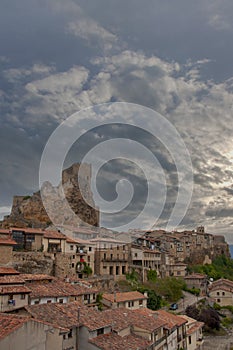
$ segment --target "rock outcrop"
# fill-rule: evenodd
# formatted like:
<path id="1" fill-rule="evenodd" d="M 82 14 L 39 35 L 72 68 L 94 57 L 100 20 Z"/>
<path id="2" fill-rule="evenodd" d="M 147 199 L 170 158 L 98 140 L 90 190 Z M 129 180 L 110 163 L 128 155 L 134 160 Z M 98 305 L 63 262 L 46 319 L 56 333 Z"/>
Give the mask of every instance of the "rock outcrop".
<path id="1" fill-rule="evenodd" d="M 83 170 L 79 179 L 78 174 L 80 166 L 79 164 L 74 164 L 69 168 L 64 170 L 62 174 L 62 182 L 57 186 L 52 186 L 52 183 L 47 182 L 43 185 L 41 191 L 36 192 L 31 196 L 14 196 L 11 214 L 5 217 L 1 224 L 2 227 L 8 227 L 12 226 L 21 227 L 27 227 L 44 228 L 52 224 L 57 225 L 64 225 L 81 226 L 87 224 L 94 226 L 99 226 L 99 210 L 95 207 L 90 183 L 91 179 L 91 166 L 87 164 L 82 165 Z"/>

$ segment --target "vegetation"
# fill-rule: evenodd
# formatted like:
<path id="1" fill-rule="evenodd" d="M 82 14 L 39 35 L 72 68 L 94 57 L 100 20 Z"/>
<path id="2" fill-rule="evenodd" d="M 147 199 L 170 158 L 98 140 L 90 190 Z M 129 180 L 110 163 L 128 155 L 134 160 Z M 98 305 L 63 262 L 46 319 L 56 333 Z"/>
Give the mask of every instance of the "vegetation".
<path id="1" fill-rule="evenodd" d="M 152 310 L 157 310 L 161 308 L 162 304 L 162 300 L 161 296 L 157 295 L 155 291 L 150 289 L 143 286 L 142 286 L 138 288 L 138 291 L 142 293 L 143 293 L 147 292 L 148 298 L 147 303 L 147 307 Z"/>
<path id="2" fill-rule="evenodd" d="M 84 272 L 82 273 L 88 276 L 89 276 L 93 273 L 92 269 L 88 264 L 84 262 L 83 265 L 84 263 L 84 267 L 82 272 Z"/>
<path id="3" fill-rule="evenodd" d="M 149 270 L 147 273 L 147 278 L 149 282 L 156 282 L 157 278 L 157 274 L 156 270 Z"/>
<path id="4" fill-rule="evenodd" d="M 98 307 L 98 310 L 102 311 L 103 309 L 103 305 L 102 301 L 103 297 L 103 293 L 98 293 L 96 298 L 96 302 Z"/>
<path id="5" fill-rule="evenodd" d="M 189 288 L 185 287 L 184 290 L 194 295 L 199 296 L 200 294 L 200 289 L 193 287 L 194 288 Z"/>
<path id="6" fill-rule="evenodd" d="M 208 306 L 203 306 L 198 308 L 194 305 L 191 305 L 186 308 L 186 313 L 188 316 L 205 323 L 204 330 L 210 332 L 213 330 L 217 330 L 217 332 L 220 328 L 220 318 L 218 313 L 215 309 Z"/>
<path id="7" fill-rule="evenodd" d="M 222 255 L 217 257 L 217 258 L 213 260 L 212 264 L 207 265 L 203 265 L 189 266 L 189 271 L 192 272 L 196 272 L 205 274 L 210 278 L 214 278 L 212 279 L 216 280 L 220 278 L 224 278 L 228 279 L 233 280 L 233 259 L 228 258 L 224 255 Z"/>
<path id="8" fill-rule="evenodd" d="M 179 300 L 183 295 L 183 291 L 186 287 L 186 285 L 183 279 L 179 278 L 171 277 L 166 277 L 162 279 L 157 279 L 157 280 L 154 284 L 150 284 L 151 288 L 159 295 L 160 295 L 165 298 L 168 302 L 175 302 Z"/>
<path id="9" fill-rule="evenodd" d="M 23 200 L 31 199 L 30 198 L 32 197 L 29 195 L 25 196 L 24 195 Z"/>

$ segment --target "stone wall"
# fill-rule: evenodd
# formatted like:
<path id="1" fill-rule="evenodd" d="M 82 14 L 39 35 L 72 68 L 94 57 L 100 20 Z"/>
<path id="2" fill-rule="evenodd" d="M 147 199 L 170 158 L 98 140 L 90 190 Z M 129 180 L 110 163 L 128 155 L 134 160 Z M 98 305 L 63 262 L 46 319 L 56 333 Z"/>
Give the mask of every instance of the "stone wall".
<path id="1" fill-rule="evenodd" d="M 54 275 L 54 271 L 55 261 L 54 254 L 50 253 L 36 252 L 13 252 L 13 265 L 18 271 L 22 273 L 43 274 Z"/>
<path id="2" fill-rule="evenodd" d="M 11 265 L 12 261 L 12 246 L 2 245 L 0 245 L 0 265 L 7 265 L 7 264 Z"/>

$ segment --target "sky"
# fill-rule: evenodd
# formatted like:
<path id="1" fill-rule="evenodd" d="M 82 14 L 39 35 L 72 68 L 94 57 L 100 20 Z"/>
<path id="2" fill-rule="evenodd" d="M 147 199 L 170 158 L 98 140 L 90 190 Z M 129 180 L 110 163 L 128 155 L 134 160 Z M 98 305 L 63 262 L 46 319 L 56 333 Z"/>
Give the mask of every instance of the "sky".
<path id="1" fill-rule="evenodd" d="M 193 193 L 189 208 L 180 225 L 192 230 L 199 225 L 204 225 L 210 233 L 224 234 L 229 242 L 233 243 L 233 121 L 233 47 L 232 43 L 233 31 L 233 4 L 231 0 L 199 0 L 195 1 L 179 0 L 174 1 L 162 0 L 101 0 L 97 1 L 83 0 L 29 0 L 13 1 L 1 0 L 0 7 L 0 146 L 1 151 L 0 194 L 0 216 L 10 211 L 13 195 L 30 194 L 39 188 L 39 166 L 42 153 L 48 139 L 61 122 L 77 111 L 103 103 L 112 102 L 124 102 L 138 104 L 158 112 L 169 121 L 180 134 L 190 154 L 193 168 Z M 65 162 L 67 166 L 81 159 L 90 148 L 105 140 L 121 136 L 139 141 L 148 148 L 153 150 L 168 179 L 167 200 L 156 227 L 165 227 L 177 194 L 177 173 L 172 160 L 164 146 L 141 131 L 140 136 L 135 129 L 117 127 L 104 127 L 88 133 L 70 151 Z M 123 175 L 135 186 L 134 202 L 120 215 L 102 215 L 102 226 L 112 226 L 122 220 L 130 223 L 130 218 L 139 212 L 148 191 L 143 187 L 146 183 L 142 170 L 129 162 L 113 159 L 101 169 L 98 178 L 98 187 L 105 200 L 113 200 L 116 195 L 115 185 Z"/>

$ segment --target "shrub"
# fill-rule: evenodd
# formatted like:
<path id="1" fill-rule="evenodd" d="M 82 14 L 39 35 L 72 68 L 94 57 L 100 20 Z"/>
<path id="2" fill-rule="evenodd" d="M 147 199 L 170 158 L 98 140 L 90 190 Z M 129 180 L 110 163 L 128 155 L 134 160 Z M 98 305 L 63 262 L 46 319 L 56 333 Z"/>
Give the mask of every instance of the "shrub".
<path id="1" fill-rule="evenodd" d="M 157 278 L 157 274 L 156 270 L 149 270 L 147 273 L 147 277 L 148 281 L 152 282 L 156 282 Z"/>

